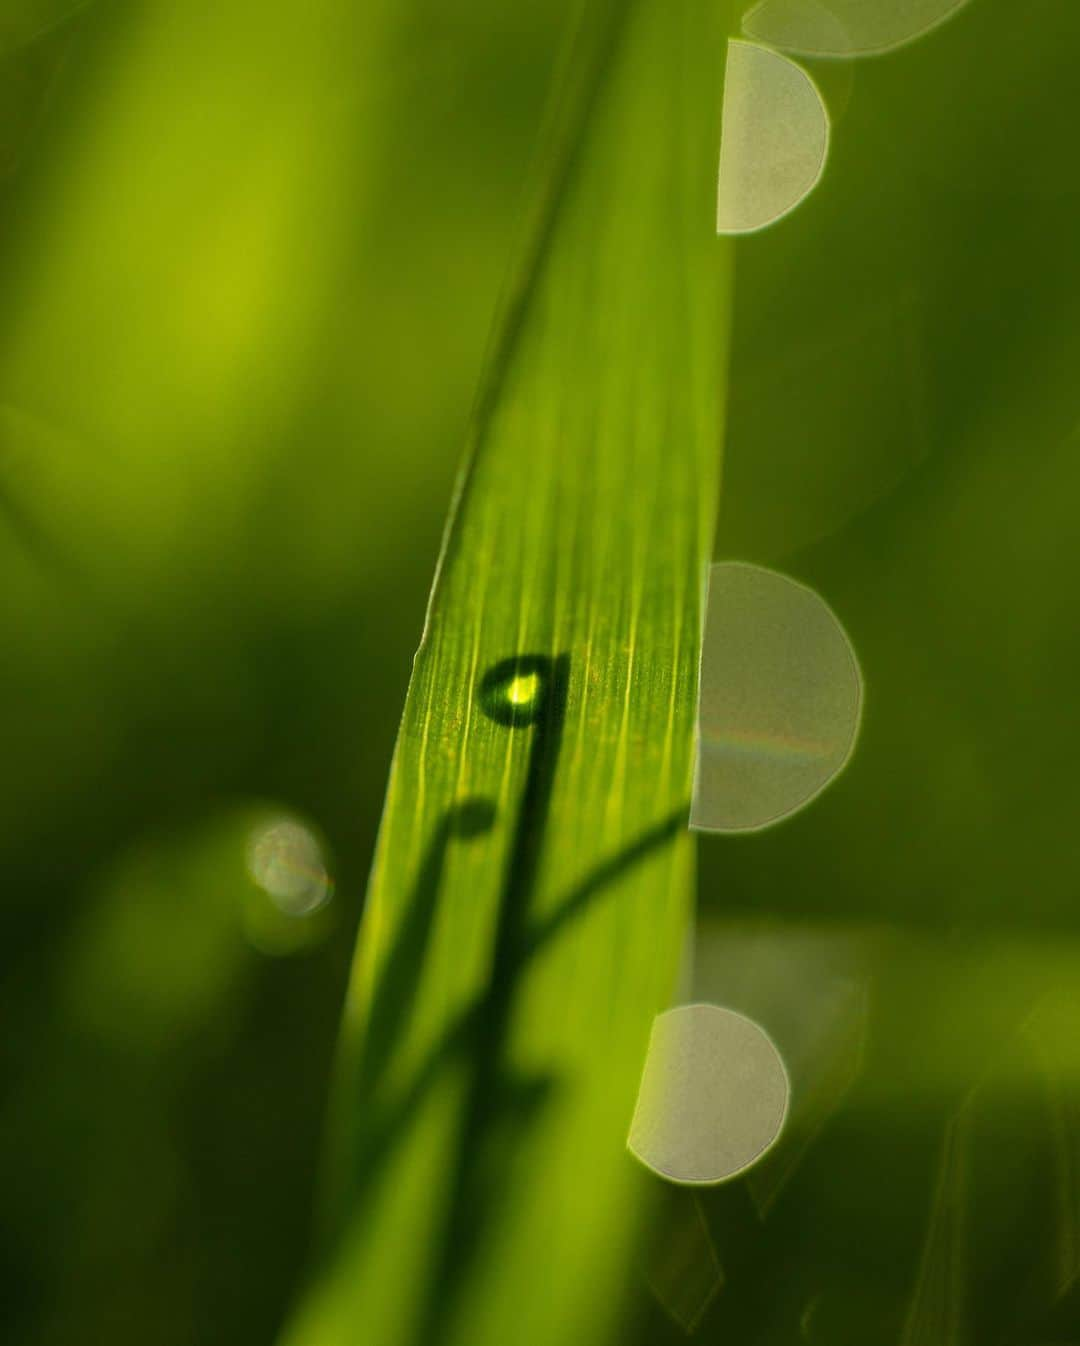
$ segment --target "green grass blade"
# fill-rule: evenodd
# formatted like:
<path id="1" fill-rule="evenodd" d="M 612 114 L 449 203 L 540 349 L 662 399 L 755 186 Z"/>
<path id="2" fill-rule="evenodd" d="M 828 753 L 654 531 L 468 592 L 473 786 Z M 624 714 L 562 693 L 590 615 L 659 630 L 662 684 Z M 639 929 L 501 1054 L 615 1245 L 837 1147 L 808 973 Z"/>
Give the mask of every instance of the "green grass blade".
<path id="1" fill-rule="evenodd" d="M 692 894 L 692 852 L 686 830 L 702 591 L 716 502 L 728 307 L 728 246 L 712 232 L 726 15 L 712 0 L 593 5 L 578 37 L 540 167 L 544 183 L 477 412 L 474 441 L 442 557 L 401 727 L 346 1018 L 338 1107 L 342 1141 L 331 1183 L 341 1208 L 327 1266 L 288 1339 L 295 1346 L 342 1342 L 581 1343 L 602 1339 L 611 1323 L 635 1228 L 634 1172 L 623 1148 L 652 1017 L 671 997 Z"/>

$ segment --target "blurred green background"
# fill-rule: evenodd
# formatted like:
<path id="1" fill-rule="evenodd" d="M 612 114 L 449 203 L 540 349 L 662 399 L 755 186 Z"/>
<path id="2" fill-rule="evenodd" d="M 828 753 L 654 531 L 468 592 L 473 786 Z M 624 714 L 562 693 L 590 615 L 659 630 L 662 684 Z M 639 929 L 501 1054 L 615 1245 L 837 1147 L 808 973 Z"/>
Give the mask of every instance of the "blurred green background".
<path id="1" fill-rule="evenodd" d="M 395 732 L 475 386 L 565 8 L 414 4 L 100 3 L 81 8 L 9 0 L 0 23 L 0 293 L 0 481 L 2 786 L 4 1098 L 0 1118 L 5 1342 L 269 1342 L 304 1264 L 330 1055 Z M 324 834 L 336 887 L 327 939 L 290 957 L 268 957 L 251 944 L 242 915 L 253 888 L 244 863 L 251 824 L 266 810 L 295 812 Z"/>
<path id="2" fill-rule="evenodd" d="M 469 412 L 553 67 L 574 5 L 412 0 L 223 0 L 209 8 L 156 0 L 6 0 L 0 23 L 0 675 L 3 1077 L 0 1128 L 3 1341 L 25 1343 L 271 1343 L 305 1269 L 331 1052 L 393 741 Z M 818 588 L 849 628 L 867 679 L 867 712 L 854 765 L 817 805 L 773 832 L 704 843 L 694 993 L 754 1013 L 784 1048 L 798 1088 L 788 1142 L 753 1178 L 657 1217 L 711 1238 L 728 1281 L 702 1312 L 698 1333 L 747 1343 L 1066 1341 L 1080 1323 L 1080 1047 L 1077 1043 L 1080 576 L 1080 193 L 1079 9 L 1067 0 L 973 0 L 956 19 L 909 49 L 856 64 L 809 63 L 834 115 L 825 180 L 795 216 L 737 246 L 733 353 L 718 554 L 773 563 Z M 335 894 L 308 936 L 281 941 L 246 868 L 252 832 L 283 811 L 324 837 Z M 624 1335 L 643 1344 L 680 1339 L 678 1297 L 696 1294 L 684 1268 L 661 1276 L 647 1247 Z"/>

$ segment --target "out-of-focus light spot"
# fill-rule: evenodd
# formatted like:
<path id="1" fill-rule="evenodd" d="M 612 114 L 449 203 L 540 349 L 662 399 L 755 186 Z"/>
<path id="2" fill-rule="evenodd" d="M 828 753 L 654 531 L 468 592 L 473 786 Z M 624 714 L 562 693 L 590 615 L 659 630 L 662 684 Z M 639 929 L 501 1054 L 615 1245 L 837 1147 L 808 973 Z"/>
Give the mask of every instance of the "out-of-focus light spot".
<path id="1" fill-rule="evenodd" d="M 327 902 L 332 894 L 333 886 L 324 864 L 321 846 L 312 832 L 298 821 L 283 819 L 258 829 L 252 837 L 249 854 L 249 869 L 257 884 L 263 888 L 283 913 L 296 918 L 309 915 Z"/>
<path id="2" fill-rule="evenodd" d="M 327 909 L 335 889 L 327 864 L 324 847 L 313 829 L 294 817 L 280 815 L 259 821 L 248 834 L 247 867 L 252 882 L 244 912 L 245 929 L 251 943 L 262 952 L 273 955 L 289 954 L 301 951 L 319 941 L 328 931 Z"/>
<path id="3" fill-rule="evenodd" d="M 887 52 L 914 41 L 942 23 L 965 5 L 969 0 L 761 0 L 745 14 L 742 27 L 748 36 L 799 55 L 840 58 Z"/>
<path id="4" fill-rule="evenodd" d="M 845 766 L 853 750 L 861 717 L 862 679 L 854 651 L 836 616 L 815 592 L 787 577 L 757 566 L 730 562 L 712 566 L 702 655 L 698 726 L 698 753 L 690 821 L 694 829 L 721 832 L 751 831 L 773 824 L 809 803 Z"/>
<path id="5" fill-rule="evenodd" d="M 667 1011 L 655 1019 L 628 1143 L 630 1149 L 646 1166 L 665 1179 L 684 1184 L 714 1184 L 737 1176 L 757 1161 L 779 1137 L 788 1106 L 789 1084 L 784 1064 L 773 1042 L 759 1026 L 736 1012 L 710 1004 L 694 1004 Z"/>
<path id="6" fill-rule="evenodd" d="M 728 42 L 724 95 L 717 206 L 717 232 L 724 234 L 755 232 L 775 222 L 799 205 L 820 179 L 827 158 L 830 120 L 817 86 L 800 66 L 768 48 L 734 39 Z"/>

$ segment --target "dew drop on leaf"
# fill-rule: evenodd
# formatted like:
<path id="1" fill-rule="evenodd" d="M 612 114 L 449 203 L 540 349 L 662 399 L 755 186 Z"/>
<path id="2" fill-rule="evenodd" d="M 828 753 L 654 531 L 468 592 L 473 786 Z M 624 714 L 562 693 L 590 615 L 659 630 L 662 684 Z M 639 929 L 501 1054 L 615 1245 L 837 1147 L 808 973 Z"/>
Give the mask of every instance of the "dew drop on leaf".
<path id="1" fill-rule="evenodd" d="M 774 823 L 809 803 L 845 766 L 854 748 L 861 716 L 862 678 L 854 652 L 840 621 L 813 590 L 777 572 L 745 563 L 723 562 L 711 567 L 700 679 L 697 762 L 690 820 L 694 829 L 721 832 L 748 832 Z"/>
<path id="2" fill-rule="evenodd" d="M 788 1107 L 789 1083 L 784 1064 L 773 1042 L 757 1024 L 737 1012 L 711 1004 L 691 1004 L 657 1015 L 652 1031 L 628 1145 L 638 1159 L 660 1176 L 678 1183 L 714 1184 L 737 1176 L 761 1158 L 779 1136 Z"/>
<path id="3" fill-rule="evenodd" d="M 762 229 L 789 213 L 808 195 L 822 175 L 828 151 L 829 123 L 825 105 L 815 84 L 801 67 L 774 51 L 748 42 L 729 40 L 726 68 L 717 206 L 717 231 L 722 234 L 740 234 Z"/>

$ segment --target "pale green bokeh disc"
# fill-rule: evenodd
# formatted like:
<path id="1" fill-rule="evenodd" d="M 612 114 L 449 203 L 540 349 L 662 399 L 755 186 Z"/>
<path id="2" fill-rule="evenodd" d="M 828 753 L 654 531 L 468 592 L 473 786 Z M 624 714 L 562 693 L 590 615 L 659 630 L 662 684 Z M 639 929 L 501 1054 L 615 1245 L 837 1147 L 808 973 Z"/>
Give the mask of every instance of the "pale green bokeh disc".
<path id="1" fill-rule="evenodd" d="M 717 202 L 717 231 L 722 234 L 737 234 L 757 231 L 777 221 L 796 207 L 816 185 L 825 167 L 829 138 L 829 118 L 821 95 L 805 69 L 776 52 L 749 42 L 729 40 L 727 51 Z"/>
<path id="2" fill-rule="evenodd" d="M 710 1004 L 693 1004 L 669 1010 L 655 1019 L 628 1143 L 631 1152 L 658 1175 L 676 1183 L 715 1184 L 737 1176 L 757 1161 L 778 1138 L 787 1112 L 789 1084 L 784 1064 L 773 1042 L 757 1024 L 737 1012 Z"/>
<path id="3" fill-rule="evenodd" d="M 861 716 L 862 679 L 854 651 L 835 614 L 815 592 L 784 575 L 753 565 L 726 561 L 711 568 L 700 677 L 697 762 L 690 823 L 697 830 L 736 832 L 756 830 L 782 819 L 810 802 L 845 766 L 854 748 Z"/>
<path id="4" fill-rule="evenodd" d="M 838 58 L 884 53 L 899 48 L 931 31 L 964 6 L 969 0 L 761 0 L 745 14 L 742 27 L 748 36 L 799 55 Z"/>

